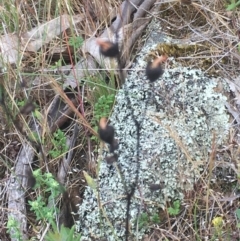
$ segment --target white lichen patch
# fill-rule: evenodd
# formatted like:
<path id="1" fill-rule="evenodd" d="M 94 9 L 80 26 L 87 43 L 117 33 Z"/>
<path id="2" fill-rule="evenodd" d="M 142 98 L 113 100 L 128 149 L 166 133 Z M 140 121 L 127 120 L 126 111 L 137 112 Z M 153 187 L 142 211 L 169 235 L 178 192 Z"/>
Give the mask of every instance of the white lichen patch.
<path id="1" fill-rule="evenodd" d="M 128 187 L 135 181 L 137 165 L 137 153 L 136 146 L 137 142 L 136 127 L 133 117 L 139 122 L 141 127 L 140 135 L 140 160 L 139 181 L 132 202 L 130 210 L 131 229 L 131 240 L 140 240 L 147 227 L 137 230 L 137 219 L 142 212 L 154 213 L 157 209 L 165 207 L 166 201 L 179 199 L 183 199 L 183 192 L 191 189 L 199 173 L 199 163 L 204 166 L 207 162 L 214 135 L 217 144 L 222 144 L 228 135 L 228 116 L 225 110 L 226 96 L 213 91 L 218 82 L 223 80 L 205 76 L 200 70 L 176 66 L 172 69 L 166 69 L 162 77 L 151 85 L 145 76 L 145 71 L 139 71 L 147 66 L 143 56 L 151 49 L 146 46 L 137 60 L 128 76 L 125 84 L 116 97 L 117 101 L 110 123 L 115 127 L 117 137 L 119 141 L 118 160 L 117 165 L 109 165 L 103 161 L 100 168 L 98 181 L 99 189 L 94 191 L 87 187 L 83 202 L 79 209 L 79 217 L 78 227 L 85 240 L 99 239 L 104 237 L 108 240 L 123 240 L 125 233 L 126 196 L 122 178 Z M 162 189 L 153 192 L 148 188 L 151 183 L 162 184 Z M 118 168 L 124 176 L 121 178 Z"/>

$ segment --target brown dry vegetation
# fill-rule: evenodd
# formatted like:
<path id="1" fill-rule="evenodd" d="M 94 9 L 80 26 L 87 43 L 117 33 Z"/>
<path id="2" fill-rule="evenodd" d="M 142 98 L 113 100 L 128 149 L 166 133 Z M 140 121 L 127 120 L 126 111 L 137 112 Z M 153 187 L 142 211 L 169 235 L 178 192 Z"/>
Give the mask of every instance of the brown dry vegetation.
<path id="1" fill-rule="evenodd" d="M 1 36 L 14 33 L 20 46 L 23 37 L 30 31 L 41 24 L 46 24 L 56 17 L 66 14 L 72 17 L 76 15 L 82 20 L 75 23 L 71 22 L 70 26 L 35 51 L 20 48 L 17 61 L 11 64 L 7 62 L 1 67 L 0 82 L 1 91 L 0 96 L 0 148 L 1 152 L 0 167 L 0 186 L 1 190 L 0 201 L 0 239 L 6 241 L 10 239 L 6 228 L 9 210 L 8 202 L 9 182 L 13 177 L 21 149 L 28 144 L 34 151 L 34 158 L 29 164 L 29 170 L 40 168 L 43 172 L 50 171 L 59 181 L 64 183 L 70 197 L 66 193 L 59 203 L 57 200 L 55 205 L 61 207 L 62 221 L 67 227 L 72 225 L 71 216 L 63 217 L 69 214 L 68 209 L 76 211 L 76 204 L 81 202 L 85 184 L 83 170 L 94 176 L 96 172 L 96 165 L 98 142 L 90 140 L 92 136 L 97 136 L 93 119 L 93 107 L 99 97 L 104 94 L 115 94 L 121 82 L 110 68 L 104 68 L 107 70 L 86 69 L 85 81 L 77 81 L 77 77 L 73 73 L 73 80 L 76 84 L 67 90 L 62 88 L 68 74 L 79 60 L 91 58 L 90 54 L 78 48 L 69 45 L 69 38 L 76 36 L 81 36 L 83 40 L 101 36 L 106 27 L 110 26 L 119 12 L 120 2 L 113 0 L 91 0 L 49 1 L 19 0 L 12 4 L 8 1 L 3 0 L 0 10 L 2 26 L 0 26 Z M 181 206 L 180 214 L 173 218 L 165 210 L 159 213 L 161 224 L 151 227 L 151 231 L 143 240 L 191 240 L 228 240 L 235 241 L 240 240 L 238 221 L 235 213 L 239 205 L 239 175 L 240 171 L 239 150 L 240 141 L 239 137 L 240 111 L 239 100 L 240 82 L 238 76 L 240 72 L 239 64 L 240 56 L 238 47 L 240 34 L 239 11 L 226 12 L 226 1 L 220 0 L 197 0 L 185 5 L 177 1 L 167 1 L 156 1 L 149 9 L 144 22 L 154 19 L 160 22 L 162 27 L 161 31 L 175 39 L 181 39 L 182 44 L 187 46 L 190 40 L 198 45 L 195 50 L 185 48 L 183 52 L 175 46 L 164 46 L 168 49 L 160 49 L 158 54 L 165 52 L 169 57 L 173 56 L 184 65 L 189 65 L 201 68 L 208 74 L 212 74 L 228 78 L 231 91 L 229 95 L 227 108 L 231 116 L 231 127 L 227 144 L 220 148 L 216 148 L 213 136 L 212 152 L 204 169 L 202 176 L 195 185 L 194 190 L 185 194 L 185 198 Z M 51 140 L 56 129 L 61 128 L 70 138 L 76 130 L 76 125 L 80 126 L 76 137 L 74 137 L 73 154 L 62 177 L 60 171 L 64 155 L 54 159 L 49 158 L 48 152 L 53 148 Z M 129 24 L 125 26 L 126 34 L 124 44 L 128 46 L 123 51 L 123 62 L 126 68 L 144 42 L 141 38 L 141 34 L 148 34 L 144 28 L 135 30 L 135 25 L 131 22 L 134 17 L 134 10 Z M 33 237 L 44 237 L 44 223 L 36 222 L 36 218 L 27 205 L 27 227 L 29 239 Z M 37 118 L 30 113 L 26 115 L 19 113 L 21 101 L 32 102 L 36 104 L 41 117 Z M 41 133 L 37 133 L 41 140 L 40 145 L 31 139 L 31 131 L 37 123 L 41 128 Z M 215 228 L 212 222 L 216 217 L 222 217 L 223 221 L 220 231 Z M 26 193 L 26 200 L 34 200 L 39 194 L 32 190 Z M 110 84 L 102 88 L 96 82 L 100 78 Z M 64 70 L 56 64 L 61 59 Z M 58 103 L 53 102 L 55 96 L 59 96 Z M 7 107 L 3 106 L 3 99 Z M 135 7 L 139 10 L 139 4 Z"/>

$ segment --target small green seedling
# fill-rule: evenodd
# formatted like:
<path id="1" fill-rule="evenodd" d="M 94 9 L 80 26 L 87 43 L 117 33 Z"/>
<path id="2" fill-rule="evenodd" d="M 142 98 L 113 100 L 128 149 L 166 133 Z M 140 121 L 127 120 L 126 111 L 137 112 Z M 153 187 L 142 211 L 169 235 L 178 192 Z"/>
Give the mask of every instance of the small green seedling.
<path id="1" fill-rule="evenodd" d="M 152 215 L 151 218 L 150 217 L 152 223 L 155 224 L 159 224 L 161 220 L 160 219 L 159 215 L 156 213 Z"/>
<path id="2" fill-rule="evenodd" d="M 26 103 L 28 101 L 24 100 L 20 101 L 21 100 L 17 101 L 17 106 L 19 107 L 23 107 Z"/>
<path id="3" fill-rule="evenodd" d="M 177 200 L 173 202 L 173 206 L 168 208 L 169 209 L 167 209 L 169 214 L 173 216 L 178 215 L 180 212 L 180 200 Z"/>
<path id="4" fill-rule="evenodd" d="M 153 224 L 158 224 L 160 223 L 160 219 L 158 214 L 156 213 L 153 214 L 153 215 L 146 213 L 142 213 L 139 217 L 138 221 L 138 225 L 139 229 L 141 229 L 145 227 L 147 227 Z"/>
<path id="5" fill-rule="evenodd" d="M 9 233 L 9 234 L 11 238 L 11 239 L 15 239 L 16 240 L 21 241 L 23 240 L 21 231 L 20 230 L 20 225 L 13 217 L 9 217 L 7 224 L 7 233 Z"/>
<path id="6" fill-rule="evenodd" d="M 109 94 L 111 95 L 104 95 L 99 98 L 97 102 L 94 106 L 94 120 L 98 122 L 101 117 L 108 117 L 110 115 L 114 101 L 115 97 L 114 94 Z"/>
<path id="7" fill-rule="evenodd" d="M 98 128 L 98 124 L 101 117 L 109 117 L 110 114 L 114 103 L 115 97 L 115 95 L 114 94 L 110 94 L 108 95 L 104 95 L 99 98 L 97 102 L 94 106 L 94 114 L 92 122 L 93 126 L 94 126 L 93 128 L 97 133 Z M 97 142 L 99 139 L 95 136 L 94 136 L 90 139 Z"/>
<path id="8" fill-rule="evenodd" d="M 37 197 L 37 199 L 33 201 L 28 202 L 31 207 L 30 210 L 34 212 L 37 220 L 42 220 L 49 223 L 53 224 L 55 219 L 56 215 L 59 211 L 56 207 L 52 207 L 47 204 L 53 201 L 64 191 L 62 186 L 56 181 L 51 173 L 47 173 L 47 172 L 42 174 L 40 170 L 39 169 L 35 171 L 34 170 L 33 175 L 36 180 L 36 185 L 35 183 L 34 189 L 41 188 L 43 191 L 41 195 Z"/>
<path id="9" fill-rule="evenodd" d="M 147 213 L 143 213 L 139 216 L 138 225 L 139 229 L 141 229 L 146 226 L 148 226 L 149 222 L 149 215 Z"/>
<path id="10" fill-rule="evenodd" d="M 60 68 L 62 65 L 62 59 L 60 59 L 56 62 L 54 62 L 56 63 L 49 68 L 53 70 Z"/>
<path id="11" fill-rule="evenodd" d="M 49 151 L 49 155 L 53 158 L 57 158 L 63 154 L 67 152 L 68 148 L 67 143 L 66 144 L 67 139 L 64 133 L 59 128 L 53 135 L 53 137 L 51 141 L 53 145 L 53 149 Z"/>
<path id="12" fill-rule="evenodd" d="M 78 36 L 73 36 L 71 37 L 70 37 L 69 41 L 69 45 L 75 48 L 76 49 L 80 48 L 83 44 L 84 41 L 82 37 Z"/>
<path id="13" fill-rule="evenodd" d="M 79 241 L 81 237 L 81 235 L 79 234 L 74 234 L 74 229 L 75 229 L 74 225 L 71 229 L 66 227 L 65 227 L 62 225 L 59 231 L 58 231 L 56 227 L 53 228 L 53 231 L 49 231 L 47 235 L 45 237 L 46 241 Z"/>
<path id="14" fill-rule="evenodd" d="M 53 223 L 55 215 L 55 209 L 47 207 L 46 201 L 44 201 L 42 196 L 39 196 L 36 200 L 32 201 L 29 201 L 29 205 L 31 206 L 30 210 L 34 212 L 36 216 L 36 220 L 43 220 L 47 222 Z"/>

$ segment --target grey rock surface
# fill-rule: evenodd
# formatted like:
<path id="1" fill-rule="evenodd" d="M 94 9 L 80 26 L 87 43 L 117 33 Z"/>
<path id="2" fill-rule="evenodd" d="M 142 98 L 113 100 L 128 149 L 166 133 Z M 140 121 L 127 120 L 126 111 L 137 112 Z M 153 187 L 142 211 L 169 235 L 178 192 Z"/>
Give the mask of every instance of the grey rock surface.
<path id="1" fill-rule="evenodd" d="M 127 77 L 125 84 L 116 97 L 117 102 L 110 122 L 114 127 L 119 141 L 118 160 L 117 165 L 108 165 L 104 160 L 106 153 L 103 153 L 98 180 L 99 190 L 93 190 L 89 187 L 86 188 L 84 199 L 79 209 L 80 218 L 77 224 L 84 238 L 90 240 L 94 237 L 98 239 L 104 237 L 108 240 L 123 240 L 125 233 L 125 227 L 126 197 L 123 183 L 118 168 L 120 169 L 124 180 L 128 187 L 135 179 L 137 166 L 136 153 L 137 155 L 136 144 L 137 140 L 135 123 L 132 116 L 141 123 L 139 183 L 133 198 L 130 211 L 131 229 L 131 240 L 140 240 L 147 227 L 140 229 L 136 226 L 139 215 L 143 212 L 153 213 L 160 208 L 165 208 L 166 201 L 182 199 L 184 191 L 192 189 L 194 183 L 199 176 L 200 164 L 205 166 L 211 148 L 213 133 L 215 133 L 217 144 L 223 143 L 228 133 L 228 116 L 225 110 L 226 97 L 220 93 L 216 93 L 214 89 L 220 80 L 223 84 L 225 80 L 207 77 L 201 70 L 183 67 L 175 62 L 173 69 L 166 69 L 162 77 L 152 84 L 146 79 L 144 70 L 146 66 L 145 56 L 156 47 L 151 38 L 142 50 Z M 158 184 L 163 188 L 153 192 L 148 186 L 153 183 Z M 154 40 L 158 39 L 155 33 Z M 101 212 L 98 208 L 101 203 Z"/>

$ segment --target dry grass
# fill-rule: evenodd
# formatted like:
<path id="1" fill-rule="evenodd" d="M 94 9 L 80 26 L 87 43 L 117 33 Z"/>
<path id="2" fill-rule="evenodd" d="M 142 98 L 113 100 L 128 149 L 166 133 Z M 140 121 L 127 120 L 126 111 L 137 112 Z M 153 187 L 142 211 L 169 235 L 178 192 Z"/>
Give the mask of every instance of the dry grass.
<path id="1" fill-rule="evenodd" d="M 16 1 L 15 7 L 5 0 L 0 8 L 1 20 L 4 24 L 0 28 L 0 34 L 16 32 L 19 36 L 37 26 L 41 23 L 45 23 L 60 15 L 65 14 L 73 15 L 79 14 L 85 19 L 72 27 L 35 53 L 29 52 L 19 52 L 19 62 L 15 65 L 4 65 L 0 79 L 0 83 L 4 90 L 4 97 L 8 113 L 1 105 L 0 137 L 1 159 L 0 163 L 1 195 L 0 203 L 1 215 L 0 236 L 2 240 L 9 240 L 9 236 L 6 232 L 7 212 L 7 187 L 4 186 L 11 173 L 20 148 L 31 134 L 29 123 L 31 117 L 35 122 L 39 122 L 38 117 L 19 115 L 19 102 L 31 100 L 36 103 L 41 113 L 41 126 L 43 132 L 37 134 L 45 142 L 41 144 L 46 158 L 52 146 L 51 141 L 52 133 L 47 126 L 47 107 L 55 95 L 59 95 L 69 105 L 72 112 L 66 128 L 66 133 L 71 130 L 71 123 L 80 123 L 83 127 L 80 134 L 71 167 L 75 172 L 68 175 L 67 186 L 75 202 L 76 186 L 78 195 L 83 194 L 84 186 L 82 170 L 87 170 L 93 177 L 97 171 L 95 162 L 97 155 L 94 151 L 96 143 L 90 140 L 90 136 L 96 136 L 96 132 L 90 122 L 93 116 L 93 106 L 96 101 L 96 95 L 115 92 L 114 85 L 115 81 L 111 73 L 107 75 L 111 82 L 110 86 L 102 88 L 99 85 L 93 95 L 93 83 L 84 85 L 78 84 L 73 94 L 79 102 L 73 104 L 70 97 L 61 88 L 64 73 L 57 71 L 55 77 L 45 69 L 50 69 L 61 58 L 72 68 L 77 61 L 77 57 L 82 53 L 74 52 L 69 45 L 69 37 L 82 35 L 83 40 L 93 35 L 98 36 L 111 21 L 119 10 L 119 3 L 113 0 L 53 1 Z M 239 124 L 232 119 L 232 129 L 226 145 L 221 147 L 215 147 L 213 138 L 212 152 L 207 160 L 202 161 L 208 165 L 203 166 L 202 176 L 197 182 L 193 191 L 185 194 L 185 198 L 180 213 L 177 217 L 170 217 L 167 212 L 160 211 L 161 224 L 157 226 L 151 226 L 151 232 L 143 240 L 179 240 L 183 241 L 204 240 L 240 240 L 239 230 L 237 226 L 238 222 L 235 212 L 238 208 L 239 172 Z M 161 22 L 162 31 L 176 39 L 180 39 L 185 42 L 193 41 L 203 46 L 200 52 L 194 53 L 190 56 L 178 57 L 179 61 L 189 65 L 200 66 L 205 66 L 206 73 L 213 73 L 227 78 L 235 84 L 234 79 L 239 73 L 239 61 L 240 57 L 238 48 L 239 40 L 239 12 L 226 12 L 226 1 L 199 0 L 189 5 L 182 5 L 177 1 L 155 4 L 160 5 L 160 11 L 151 13 L 156 20 Z M 32 167 L 48 170 L 56 175 L 60 159 L 45 161 L 41 160 Z M 28 210 L 29 234 L 32 237 L 36 236 L 38 231 L 32 227 L 39 225 L 35 221 L 33 213 Z M 236 89 L 229 97 L 229 102 L 235 108 L 235 112 L 239 114 L 238 93 Z M 216 217 L 222 217 L 223 223 L 220 231 L 215 228 L 212 221 Z M 37 194 L 31 194 L 29 200 Z M 61 45 L 61 52 L 56 51 Z M 190 159 L 192 153 L 187 153 Z M 106 76 L 100 72 L 100 76 Z M 179 143 L 180 148 L 184 147 Z"/>

